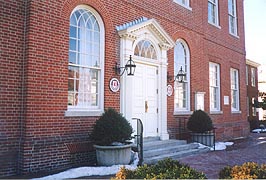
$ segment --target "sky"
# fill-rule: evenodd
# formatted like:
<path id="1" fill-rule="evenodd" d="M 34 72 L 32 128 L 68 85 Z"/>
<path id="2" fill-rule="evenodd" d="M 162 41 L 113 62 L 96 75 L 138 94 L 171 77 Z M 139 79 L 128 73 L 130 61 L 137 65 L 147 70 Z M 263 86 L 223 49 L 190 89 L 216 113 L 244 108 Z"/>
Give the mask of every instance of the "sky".
<path id="1" fill-rule="evenodd" d="M 266 0 L 244 0 L 244 10 L 245 26 L 245 30 L 246 58 L 259 63 L 262 65 L 262 64 L 266 64 Z"/>

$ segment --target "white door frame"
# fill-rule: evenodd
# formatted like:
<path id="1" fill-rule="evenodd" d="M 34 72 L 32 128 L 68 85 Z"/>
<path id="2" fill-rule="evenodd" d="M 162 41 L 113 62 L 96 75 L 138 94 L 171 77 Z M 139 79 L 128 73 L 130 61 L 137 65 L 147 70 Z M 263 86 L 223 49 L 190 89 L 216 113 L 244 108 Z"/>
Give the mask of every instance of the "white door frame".
<path id="1" fill-rule="evenodd" d="M 137 76 L 142 79 L 148 77 L 145 77 L 147 70 L 146 68 L 151 68 L 156 71 L 153 71 L 155 80 L 156 86 L 154 89 L 149 89 L 152 91 L 148 92 L 147 91 L 147 84 L 150 82 L 139 80 L 143 83 L 139 84 L 141 89 L 138 89 L 136 86 L 132 87 L 133 92 L 132 90 L 131 92 L 136 95 L 135 90 L 141 90 L 139 92 L 143 93 L 141 97 L 142 97 L 142 101 L 138 102 L 142 104 L 135 104 L 137 103 L 135 102 L 140 100 L 140 98 L 134 97 L 132 110 L 133 114 L 133 116 L 141 119 L 143 124 L 144 130 L 143 135 L 144 137 L 155 136 L 159 136 L 159 125 L 158 127 L 159 121 L 158 114 L 155 110 L 160 108 L 158 108 L 159 102 L 159 93 L 155 92 L 159 89 L 158 76 L 159 75 L 155 72 L 158 72 L 158 67 L 159 65 L 155 63 L 156 64 L 146 63 L 146 62 L 142 60 L 138 60 L 138 57 L 135 57 L 135 62 L 136 66 L 140 67 L 141 65 L 144 69 L 143 74 L 140 75 L 136 74 L 137 73 L 139 73 L 138 69 L 136 69 L 134 79 Z M 148 96 L 152 95 L 153 93 L 155 100 L 155 107 L 152 109 L 150 109 L 150 105 L 151 101 L 148 100 L 148 104 L 149 108 L 147 114 L 145 111 L 145 101 L 147 100 Z M 141 112 L 137 112 L 137 114 L 141 114 L 140 116 L 134 115 L 134 111 L 136 113 L 135 105 L 141 109 Z M 147 118 L 148 117 L 150 112 L 156 112 L 156 114 L 153 119 Z M 136 128 L 136 124 L 132 124 L 134 128 Z M 148 129 L 153 129 L 153 131 L 148 131 Z M 133 81 L 136 82 L 136 79 Z M 152 121 L 152 124 L 148 124 L 151 123 Z M 139 107 L 142 106 L 141 108 Z"/>
<path id="2" fill-rule="evenodd" d="M 120 38 L 120 65 L 124 67 L 129 57 L 129 56 L 134 54 L 134 49 L 137 43 L 141 39 L 149 39 L 153 41 L 156 45 L 158 62 L 158 134 L 161 140 L 165 140 L 169 139 L 169 135 L 167 131 L 167 74 L 167 50 L 173 47 L 175 43 L 170 37 L 154 19 L 146 20 L 141 19 L 144 21 L 135 21 L 130 23 L 126 23 L 126 25 L 122 25 L 117 28 Z M 132 99 L 134 98 L 132 95 L 133 77 L 127 76 L 125 72 L 119 81 L 121 81 L 120 100 L 120 109 L 122 114 L 132 123 L 132 105 Z M 133 59 L 134 61 L 134 55 Z"/>

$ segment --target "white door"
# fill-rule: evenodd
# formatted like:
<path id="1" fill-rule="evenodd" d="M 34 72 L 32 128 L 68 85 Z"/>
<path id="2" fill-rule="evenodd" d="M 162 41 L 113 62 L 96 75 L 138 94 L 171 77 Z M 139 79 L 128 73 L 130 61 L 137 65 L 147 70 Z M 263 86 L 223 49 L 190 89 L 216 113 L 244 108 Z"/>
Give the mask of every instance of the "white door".
<path id="1" fill-rule="evenodd" d="M 136 71 L 134 75 L 133 82 L 133 90 L 132 88 L 133 96 L 132 113 L 133 117 L 142 119 L 144 130 L 144 137 L 154 136 L 158 136 L 158 75 L 157 71 L 158 67 L 154 66 L 146 65 L 137 63 L 136 66 L 137 66 Z"/>

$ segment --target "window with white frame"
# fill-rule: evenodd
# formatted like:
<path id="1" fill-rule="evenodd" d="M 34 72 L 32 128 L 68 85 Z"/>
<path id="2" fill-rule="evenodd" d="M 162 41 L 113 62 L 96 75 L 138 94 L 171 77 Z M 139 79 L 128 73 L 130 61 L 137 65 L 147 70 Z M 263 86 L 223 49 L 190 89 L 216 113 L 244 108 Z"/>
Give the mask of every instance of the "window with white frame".
<path id="1" fill-rule="evenodd" d="M 237 111 L 241 110 L 239 108 L 239 75 L 238 70 L 231 68 L 230 72 L 231 86 L 231 110 L 233 111 Z"/>
<path id="2" fill-rule="evenodd" d="M 246 66 L 246 85 L 248 85 L 248 77 L 249 75 L 248 66 Z"/>
<path id="3" fill-rule="evenodd" d="M 212 24 L 217 26 L 219 25 L 218 12 L 218 0 L 208 0 L 208 22 Z"/>
<path id="4" fill-rule="evenodd" d="M 229 23 L 229 30 L 230 34 L 237 35 L 237 20 L 236 5 L 236 0 L 228 0 L 228 7 Z"/>
<path id="5" fill-rule="evenodd" d="M 248 96 L 247 98 L 247 116 L 249 116 L 250 109 L 249 98 Z"/>
<path id="6" fill-rule="evenodd" d="M 251 86 L 255 87 L 255 83 L 256 79 L 254 78 L 256 78 L 255 73 L 255 68 L 251 68 Z"/>
<path id="7" fill-rule="evenodd" d="M 190 2 L 189 1 L 191 0 L 175 0 L 173 1 L 185 7 L 190 9 Z"/>
<path id="8" fill-rule="evenodd" d="M 256 116 L 256 107 L 254 106 L 256 98 L 255 100 L 254 96 L 252 99 L 252 106 L 253 104 L 252 109 L 252 116 Z"/>
<path id="9" fill-rule="evenodd" d="M 219 64 L 209 62 L 209 82 L 210 90 L 209 88 L 210 94 L 210 111 L 220 111 L 220 68 Z"/>
<path id="10" fill-rule="evenodd" d="M 150 41 L 146 40 L 141 40 L 136 46 L 134 50 L 134 55 L 142 57 L 156 60 L 157 58 L 156 50 L 155 49 L 153 45 Z"/>
<path id="11" fill-rule="evenodd" d="M 174 88 L 174 103 L 175 111 L 190 111 L 190 56 L 189 49 L 186 43 L 182 40 L 178 40 L 176 43 L 174 50 L 174 74 L 176 75 L 182 66 L 182 68 L 185 71 L 186 75 L 184 82 L 181 83 L 177 81 L 175 81 Z"/>
<path id="12" fill-rule="evenodd" d="M 75 8 L 72 12 L 70 17 L 69 50 L 68 73 L 68 111 L 92 111 L 103 110 L 103 68 L 104 52 L 103 48 L 104 40 L 104 27 L 103 22 L 100 17 L 98 13 L 93 9 L 87 6 L 81 5 Z"/>

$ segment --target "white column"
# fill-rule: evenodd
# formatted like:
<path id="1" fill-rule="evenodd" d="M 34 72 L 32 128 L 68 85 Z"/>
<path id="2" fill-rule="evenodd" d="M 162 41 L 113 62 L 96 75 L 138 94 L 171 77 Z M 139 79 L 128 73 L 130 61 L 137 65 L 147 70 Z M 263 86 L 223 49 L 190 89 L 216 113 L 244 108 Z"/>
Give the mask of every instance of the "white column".
<path id="1" fill-rule="evenodd" d="M 169 135 L 167 131 L 167 49 L 166 49 L 162 47 L 162 55 L 161 60 L 162 60 L 160 76 L 160 86 L 159 88 L 161 89 L 160 98 L 161 100 L 159 101 L 161 105 L 160 110 L 160 116 L 162 117 L 159 117 L 160 121 L 160 139 L 163 140 L 167 140 L 169 139 Z"/>

